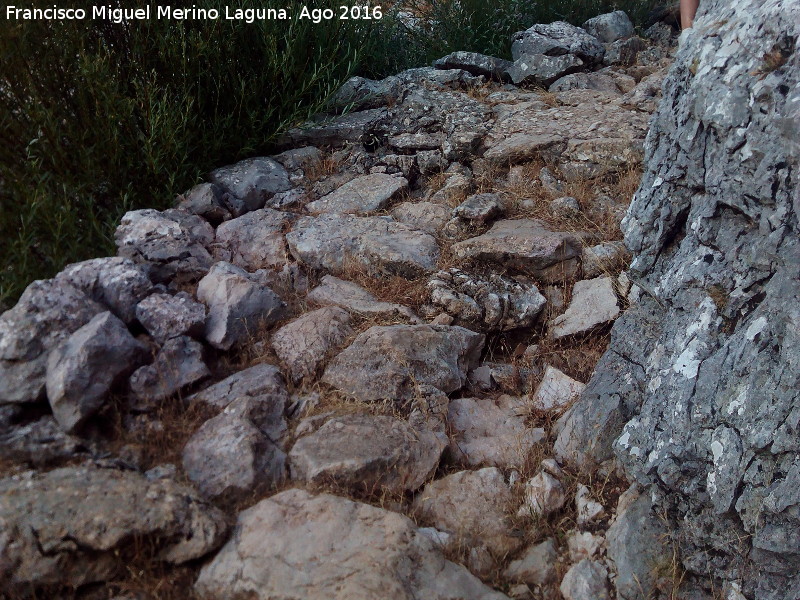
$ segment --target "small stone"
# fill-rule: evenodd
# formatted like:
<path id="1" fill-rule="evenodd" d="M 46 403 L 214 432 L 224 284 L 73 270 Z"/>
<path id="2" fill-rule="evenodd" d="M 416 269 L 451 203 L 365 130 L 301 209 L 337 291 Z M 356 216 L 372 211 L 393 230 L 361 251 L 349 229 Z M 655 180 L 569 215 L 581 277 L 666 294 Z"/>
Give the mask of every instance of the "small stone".
<path id="1" fill-rule="evenodd" d="M 564 183 L 558 179 L 548 167 L 542 167 L 539 174 L 539 181 L 543 188 L 549 193 L 556 196 L 563 194 L 566 188 Z"/>
<path id="2" fill-rule="evenodd" d="M 330 275 L 324 275 L 319 286 L 315 288 L 308 294 L 307 299 L 319 305 L 331 305 L 340 306 L 352 312 L 368 315 L 394 317 L 401 316 L 413 323 L 419 322 L 419 318 L 408 307 L 397 304 L 379 301 L 375 296 L 357 284 L 334 277 Z"/>
<path id="3" fill-rule="evenodd" d="M 277 330 L 271 338 L 271 344 L 278 357 L 287 367 L 290 377 L 295 383 L 305 378 L 314 376 L 327 357 L 329 353 L 340 348 L 353 333 L 350 314 L 340 307 L 325 307 L 305 314 Z"/>
<path id="4" fill-rule="evenodd" d="M 518 516 L 546 516 L 561 509 L 566 502 L 567 498 L 563 486 L 559 480 L 547 472 L 542 472 L 526 482 L 524 501 L 518 512 Z"/>
<path id="5" fill-rule="evenodd" d="M 153 339 L 162 344 L 171 338 L 186 335 L 194 337 L 202 336 L 205 327 L 206 315 L 205 306 L 192 300 L 191 296 L 185 292 L 181 292 L 173 296 L 166 294 L 152 294 L 137 304 L 136 309 L 136 317 Z"/>
<path id="6" fill-rule="evenodd" d="M 583 274 L 585 278 L 594 278 L 603 275 L 608 275 L 610 271 L 614 271 L 624 264 L 627 254 L 627 250 L 622 242 L 608 242 L 589 247 L 583 248 L 582 258 Z"/>
<path id="7" fill-rule="evenodd" d="M 192 404 L 201 403 L 209 407 L 224 409 L 235 399 L 244 397 L 255 398 L 262 402 L 266 402 L 279 406 L 285 406 L 288 401 L 288 392 L 282 376 L 279 369 L 273 365 L 265 364 L 258 364 L 233 374 L 219 382 L 190 396 L 188 400 Z"/>
<path id="8" fill-rule="evenodd" d="M 568 54 L 557 56 L 548 56 L 541 54 L 525 54 L 515 61 L 506 71 L 507 76 L 517 85 L 529 85 L 546 87 L 565 75 L 578 71 L 584 66 L 585 62 L 576 56 Z"/>
<path id="9" fill-rule="evenodd" d="M 544 410 L 562 410 L 579 397 L 585 385 L 569 377 L 557 369 L 548 365 L 545 370 L 544 377 L 533 395 L 531 400 L 534 407 Z"/>
<path id="10" fill-rule="evenodd" d="M 215 226 L 232 216 L 223 198 L 224 193 L 221 187 L 211 183 L 203 183 L 195 186 L 178 198 L 177 208 L 206 219 L 210 223 Z"/>
<path id="11" fill-rule="evenodd" d="M 530 547 L 523 552 L 519 558 L 511 562 L 504 573 L 504 577 L 512 581 L 538 586 L 542 586 L 552 583 L 556 580 L 556 572 L 555 567 L 558 556 L 553 539 L 549 539 Z"/>
<path id="12" fill-rule="evenodd" d="M 498 80 L 502 78 L 504 71 L 512 64 L 510 61 L 472 52 L 457 51 L 434 61 L 433 66 L 439 69 L 461 69 L 466 71 L 473 75 L 487 77 Z"/>
<path id="13" fill-rule="evenodd" d="M 567 538 L 567 542 L 570 560 L 575 563 L 588 558 L 592 558 L 599 552 L 602 547 L 604 540 L 602 536 L 593 534 L 588 532 L 582 532 L 575 530 L 570 533 Z"/>
<path id="14" fill-rule="evenodd" d="M 555 477 L 560 479 L 563 475 L 563 472 L 557 460 L 553 458 L 548 458 L 541 461 L 541 468 Z"/>
<path id="15" fill-rule="evenodd" d="M 232 197 L 228 200 L 232 213 L 236 216 L 262 208 L 269 197 L 279 192 L 287 191 L 291 186 L 286 169 L 276 161 L 265 157 L 258 157 L 244 160 L 232 165 L 216 169 L 210 173 L 211 182 L 219 186 Z"/>
<path id="16" fill-rule="evenodd" d="M 340 187 L 335 191 L 305 206 L 310 213 L 348 213 L 362 215 L 382 210 L 391 200 L 409 188 L 406 178 L 383 174 L 372 174 L 358 177 Z"/>
<path id="17" fill-rule="evenodd" d="M 503 213 L 503 205 L 498 194 L 492 193 L 486 193 L 482 194 L 477 194 L 469 197 L 452 211 L 453 216 L 473 222 L 482 224 L 491 220 Z"/>
<path id="18" fill-rule="evenodd" d="M 451 210 L 446 206 L 441 204 L 429 202 L 405 202 L 398 205 L 392 210 L 391 215 L 395 220 L 432 235 L 436 235 L 450 218 Z"/>
<path id="19" fill-rule="evenodd" d="M 585 559 L 571 567 L 563 579 L 559 589 L 566 600 L 609 600 L 610 596 L 608 590 L 608 570 L 598 562 Z"/>
<path id="20" fill-rule="evenodd" d="M 575 217 L 581 213 L 581 208 L 579 202 L 574 197 L 567 196 L 553 199 L 550 204 L 550 208 L 553 213 L 566 217 Z"/>
<path id="21" fill-rule="evenodd" d="M 429 323 L 432 325 L 452 325 L 454 321 L 454 317 L 446 313 L 440 313 Z"/>
<path id="22" fill-rule="evenodd" d="M 576 497 L 577 518 L 576 519 L 578 526 L 583 527 L 600 518 L 604 515 L 604 508 L 602 504 L 591 499 L 589 489 L 584 485 L 579 485 L 577 490 Z"/>
<path id="23" fill-rule="evenodd" d="M 140 368 L 134 372 L 130 379 L 130 386 L 133 397 L 132 408 L 139 410 L 148 410 L 153 408 L 155 403 L 174 395 L 186 388 L 212 375 L 202 358 L 203 350 L 202 345 L 189 337 L 183 336 L 169 339 L 161 348 L 152 364 Z"/>
<path id="24" fill-rule="evenodd" d="M 613 279 L 609 277 L 603 277 L 575 282 L 573 289 L 573 296 L 570 305 L 565 313 L 551 321 L 550 335 L 556 339 L 568 336 L 587 332 L 596 326 L 614 320 L 620 313 L 617 298 L 614 290 Z"/>

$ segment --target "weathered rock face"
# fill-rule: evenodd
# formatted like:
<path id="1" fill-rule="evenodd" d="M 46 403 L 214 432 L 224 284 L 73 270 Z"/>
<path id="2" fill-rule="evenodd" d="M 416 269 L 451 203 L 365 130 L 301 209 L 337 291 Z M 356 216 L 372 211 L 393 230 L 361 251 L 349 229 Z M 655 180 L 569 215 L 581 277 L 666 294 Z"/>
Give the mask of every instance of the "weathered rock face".
<path id="1" fill-rule="evenodd" d="M 88 465 L 58 469 L 44 474 L 28 473 L 0 480 L 0 557 L 0 592 L 28 591 L 30 587 L 51 584 L 74 585 L 106 580 L 122 565 L 114 552 L 123 551 L 134 537 L 153 541 L 161 559 L 173 563 L 181 563 L 201 557 L 216 548 L 223 542 L 227 529 L 223 514 L 197 497 L 191 490 L 168 479 L 149 481 L 138 473 Z"/>
<path id="2" fill-rule="evenodd" d="M 678 518 L 684 566 L 693 573 L 742 583 L 744 596 L 762 599 L 796 598 L 800 589 L 800 481 L 798 427 L 800 423 L 800 253 L 798 243 L 800 200 L 797 182 L 800 118 L 800 3 L 710 0 L 702 2 L 696 26 L 686 34 L 664 88 L 665 97 L 651 127 L 647 143 L 647 171 L 623 225 L 626 244 L 635 254 L 631 271 L 643 292 L 640 300 L 616 322 L 611 346 L 558 440 L 563 444 L 571 437 L 572 457 L 599 461 L 612 455 L 611 443 L 629 475 L 655 488 L 658 502 Z M 577 422 L 598 424 L 597 429 L 576 427 Z"/>
<path id="3" fill-rule="evenodd" d="M 290 600 L 327 600 L 334 597 L 364 600 L 380 597 L 408 600 L 423 598 L 434 600 L 456 600 L 460 598 L 473 598 L 477 600 L 504 600 L 506 596 L 485 586 L 463 567 L 446 560 L 430 538 L 420 533 L 411 520 L 399 514 L 331 495 L 312 496 L 308 492 L 294 489 L 274 496 L 241 513 L 231 540 L 201 572 L 196 584 L 196 590 L 207 597 L 216 599 L 231 598 L 239 595 L 260 599 L 281 597 Z M 325 548 L 325 561 L 320 561 L 319 551 Z"/>

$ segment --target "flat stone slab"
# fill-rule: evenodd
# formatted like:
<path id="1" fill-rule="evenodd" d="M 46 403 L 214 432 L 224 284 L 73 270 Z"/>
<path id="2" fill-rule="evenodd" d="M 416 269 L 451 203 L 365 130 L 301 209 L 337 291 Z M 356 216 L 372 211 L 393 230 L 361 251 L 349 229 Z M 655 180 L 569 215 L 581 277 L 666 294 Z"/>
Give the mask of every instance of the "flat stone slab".
<path id="1" fill-rule="evenodd" d="M 545 410 L 560 410 L 567 406 L 579 396 L 585 387 L 583 383 L 576 381 L 554 367 L 547 365 L 542 380 L 531 398 L 532 403 L 535 408 Z"/>
<path id="2" fill-rule="evenodd" d="M 612 321 L 620 314 L 620 310 L 616 294 L 614 290 L 614 279 L 610 277 L 600 277 L 595 279 L 579 281 L 574 285 L 572 299 L 566 312 L 551 321 L 550 335 L 556 339 L 575 334 L 585 333 L 598 325 Z"/>
<path id="3" fill-rule="evenodd" d="M 334 598 L 346 598 L 350 600 L 372 600 L 376 598 L 444 600 L 507 600 L 506 596 L 487 587 L 463 567 L 445 559 L 437 545 L 408 518 L 397 513 L 327 494 L 314 496 L 303 490 L 292 489 L 273 496 L 240 513 L 233 533 L 228 542 L 212 561 L 203 567 L 195 585 L 195 591 L 211 600 L 223 600 L 239 596 L 262 600 L 280 598 L 284 600 L 330 600 Z"/>
<path id="4" fill-rule="evenodd" d="M 341 186 L 341 187 L 317 200 L 306 205 L 307 210 L 312 213 L 345 213 L 363 215 L 383 209 L 392 199 L 408 189 L 408 182 L 405 178 L 384 174 L 371 174 L 358 177 Z"/>
<path id="5" fill-rule="evenodd" d="M 419 322 L 419 318 L 408 307 L 398 304 L 379 301 L 375 296 L 357 284 L 337 278 L 331 275 L 325 275 L 318 286 L 307 295 L 308 300 L 320 305 L 333 305 L 342 307 L 352 312 L 368 315 L 395 316 L 403 316 L 413 323 Z"/>

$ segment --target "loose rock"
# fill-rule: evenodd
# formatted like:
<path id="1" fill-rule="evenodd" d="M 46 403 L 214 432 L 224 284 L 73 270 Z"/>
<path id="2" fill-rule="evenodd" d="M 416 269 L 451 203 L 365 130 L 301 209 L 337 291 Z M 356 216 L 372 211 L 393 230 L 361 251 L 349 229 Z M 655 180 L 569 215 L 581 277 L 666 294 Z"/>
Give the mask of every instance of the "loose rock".
<path id="1" fill-rule="evenodd" d="M 130 379 L 130 388 L 135 401 L 132 407 L 145 411 L 153 408 L 155 403 L 172 396 L 192 385 L 212 375 L 202 358 L 203 349 L 200 343 L 185 336 L 168 339 L 157 354 L 152 365 L 142 367 L 134 372 Z"/>
<path id="2" fill-rule="evenodd" d="M 593 279 L 576 282 L 573 288 L 573 297 L 566 312 L 552 321 L 550 333 L 556 339 L 575 334 L 587 332 L 597 325 L 614 320 L 620 313 L 617 299 L 614 289 L 613 278 L 607 277 Z"/>
<path id="3" fill-rule="evenodd" d="M 548 539 L 525 550 L 519 558 L 511 562 L 504 573 L 505 577 L 513 581 L 524 583 L 531 585 L 543 586 L 556 581 L 556 573 L 555 566 L 558 556 L 553 539 Z"/>
<path id="4" fill-rule="evenodd" d="M 372 174 L 358 177 L 345 184 L 335 191 L 305 206 L 310 213 L 347 213 L 361 215 L 378 211 L 385 207 L 390 201 L 409 188 L 406 178 L 383 174 Z"/>
<path id="5" fill-rule="evenodd" d="M 201 337 L 204 331 L 206 319 L 206 313 L 205 306 L 194 301 L 188 293 L 180 292 L 174 296 L 166 294 L 152 294 L 137 304 L 136 309 L 136 316 L 139 321 L 156 341 L 163 344 L 170 338 L 186 335 L 194 337 Z"/>
<path id="6" fill-rule="evenodd" d="M 606 568 L 599 563 L 588 559 L 584 559 L 570 568 L 561 583 L 560 590 L 566 600 L 608 600 L 610 596 L 608 590 L 608 574 Z"/>
<path id="7" fill-rule="evenodd" d="M 236 217 L 248 212 L 262 208 L 269 197 L 276 193 L 286 191 L 291 187 L 286 169 L 280 164 L 271 158 L 259 157 L 244 160 L 236 164 L 213 170 L 210 175 L 211 182 L 217 185 L 230 194 L 232 198 L 228 201 L 231 206 L 231 211 Z"/>
<path id="8" fill-rule="evenodd" d="M 254 271 L 264 268 L 280 268 L 288 263 L 288 254 L 283 234 L 284 228 L 288 226 L 290 220 L 285 213 L 268 208 L 262 208 L 226 222 L 217 227 L 214 255 L 215 260 L 229 262 L 247 271 Z"/>
<path id="9" fill-rule="evenodd" d="M 322 279 L 320 285 L 312 290 L 307 296 L 308 300 L 323 305 L 334 305 L 343 307 L 350 311 L 362 314 L 381 316 L 403 316 L 413 323 L 420 321 L 418 317 L 407 307 L 397 304 L 379 301 L 368 291 L 354 283 L 337 278 L 326 274 Z"/>
<path id="10" fill-rule="evenodd" d="M 578 398 L 585 387 L 585 385 L 569 377 L 557 369 L 548 365 L 544 375 L 532 398 L 532 403 L 535 408 L 546 410 L 561 410 Z"/>

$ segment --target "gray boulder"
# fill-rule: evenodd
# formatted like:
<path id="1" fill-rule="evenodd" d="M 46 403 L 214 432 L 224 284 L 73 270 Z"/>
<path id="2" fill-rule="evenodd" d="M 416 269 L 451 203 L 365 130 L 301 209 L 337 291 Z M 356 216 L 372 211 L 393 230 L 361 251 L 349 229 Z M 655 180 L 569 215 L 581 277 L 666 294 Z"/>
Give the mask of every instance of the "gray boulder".
<path id="1" fill-rule="evenodd" d="M 796 133 L 800 127 L 800 66 L 796 42 L 800 35 L 800 4 L 711 0 L 702 3 L 694 28 L 684 33 L 674 64 L 664 84 L 664 98 L 650 125 L 644 178 L 622 225 L 626 245 L 634 255 L 630 273 L 642 296 L 615 324 L 611 345 L 567 424 L 583 455 L 592 461 L 616 454 L 627 474 L 654 493 L 658 509 L 673 515 L 684 568 L 691 574 L 740 584 L 743 596 L 765 600 L 787 600 L 798 595 L 800 566 L 797 537 L 800 526 L 800 487 L 797 482 L 800 370 L 798 366 L 798 313 L 800 252 L 797 215 L 800 210 L 796 165 L 800 157 Z M 720 56 L 731 67 L 720 70 Z"/>
<path id="2" fill-rule="evenodd" d="M 342 115 L 330 117 L 308 122 L 299 127 L 290 129 L 278 142 L 284 147 L 294 147 L 306 145 L 339 147 L 347 143 L 360 143 L 368 130 L 369 131 L 386 117 L 386 108 L 374 108 L 376 109 L 360 110 Z M 375 106 L 381 106 L 383 102 L 378 102 Z M 348 100 L 345 105 L 349 104 Z"/>
<path id="3" fill-rule="evenodd" d="M 610 43 L 633 36 L 635 32 L 633 23 L 624 11 L 618 10 L 613 12 L 596 16 L 583 23 L 583 29 L 600 40 L 605 43 Z"/>
<path id="4" fill-rule="evenodd" d="M 516 33 L 512 39 L 512 56 L 515 61 L 525 55 L 544 55 L 553 57 L 567 55 L 572 55 L 589 64 L 596 64 L 602 60 L 605 50 L 601 42 L 596 38 L 583 29 L 562 21 L 558 21 L 550 24 L 537 24 L 522 32 Z"/>
<path id="5" fill-rule="evenodd" d="M 435 202 L 406 202 L 399 204 L 392 209 L 391 214 L 395 221 L 405 224 L 414 229 L 420 230 L 432 235 L 437 235 L 449 219 L 452 211 L 448 206 L 436 203 Z"/>
<path id="6" fill-rule="evenodd" d="M 295 383 L 307 377 L 313 377 L 331 352 L 340 348 L 353 333 L 350 323 L 351 317 L 347 311 L 338 307 L 326 307 L 305 314 L 277 330 L 271 338 L 271 344 L 278 357 L 287 368 L 290 377 Z"/>
<path id="7" fill-rule="evenodd" d="M 418 325 L 394 325 L 390 326 L 375 326 L 358 336 L 351 345 L 332 360 L 325 371 L 321 381 L 337 388 L 348 395 L 363 401 L 392 400 L 400 406 L 415 396 L 417 385 L 428 384 L 449 394 L 464 385 L 469 370 L 478 361 L 485 337 L 461 327 Z"/>
<path id="8" fill-rule="evenodd" d="M 0 533 L 4 560 L 0 562 L 0 591 L 11 594 L 24 593 L 41 586 L 54 585 L 77 587 L 88 583 L 104 581 L 116 576 L 126 566 L 118 555 L 130 549 L 135 539 L 144 544 L 154 559 L 179 564 L 200 558 L 221 545 L 228 530 L 223 513 L 202 501 L 192 490 L 167 479 L 148 480 L 140 473 L 88 465 L 62 468 L 40 474 L 31 471 L 0 480 Z"/>
<path id="9" fill-rule="evenodd" d="M 408 181 L 402 177 L 378 173 L 357 177 L 330 193 L 313 202 L 306 205 L 307 210 L 312 213 L 345 213 L 362 215 L 378 211 L 385 207 L 390 201 L 408 189 Z"/>
<path id="10" fill-rule="evenodd" d="M 69 265 L 55 277 L 55 281 L 67 283 L 79 289 L 97 302 L 106 306 L 113 313 L 127 324 L 132 323 L 136 316 L 135 311 L 137 303 L 151 292 L 153 288 L 145 267 L 125 258 L 117 257 L 107 257 L 89 260 Z"/>
<path id="11" fill-rule="evenodd" d="M 585 64 L 583 60 L 571 54 L 566 54 L 555 56 L 550 56 L 542 54 L 522 54 L 512 65 L 507 68 L 506 73 L 513 83 L 517 85 L 528 85 L 546 87 L 566 75 L 579 71 Z"/>
<path id="12" fill-rule="evenodd" d="M 213 262 L 206 246 L 208 240 L 200 236 L 184 223 L 180 223 L 176 215 L 171 216 L 152 209 L 129 211 L 124 215 L 114 234 L 119 256 L 127 258 L 146 267 L 152 280 L 157 283 L 167 283 L 175 279 L 182 281 L 190 281 L 198 279 L 206 273 Z"/>
<path id="13" fill-rule="evenodd" d="M 205 219 L 214 226 L 232 217 L 226 200 L 230 197 L 220 187 L 212 183 L 201 183 L 192 188 L 184 194 L 178 197 L 177 208 Z"/>
<path id="14" fill-rule="evenodd" d="M 316 485 L 332 485 L 358 491 L 378 494 L 382 491 L 398 494 L 415 491 L 431 478 L 445 446 L 434 433 L 426 429 L 416 429 L 405 421 L 394 417 L 353 414 L 330 419 L 316 431 L 299 439 L 292 448 L 289 455 L 292 478 Z"/>
<path id="15" fill-rule="evenodd" d="M 290 220 L 286 213 L 263 207 L 221 224 L 216 230 L 216 242 L 213 249 L 214 258 L 219 261 L 226 261 L 248 271 L 254 271 L 264 268 L 280 268 L 287 264 L 288 258 L 283 232 Z"/>
<path id="16" fill-rule="evenodd" d="M 203 348 L 200 343 L 186 336 L 170 338 L 161 348 L 152 364 L 139 368 L 131 375 L 130 386 L 132 397 L 132 408 L 139 410 L 150 410 L 159 402 L 178 393 L 186 388 L 212 375 L 203 360 Z"/>
<path id="17" fill-rule="evenodd" d="M 47 396 L 55 418 L 64 431 L 71 432 L 81 425 L 101 407 L 114 387 L 147 358 L 147 347 L 132 336 L 122 321 L 108 311 L 97 315 L 88 323 L 73 333 L 60 345 L 50 353 L 47 364 L 46 383 Z"/>
<path id="18" fill-rule="evenodd" d="M 287 429 L 284 417 L 285 403 L 274 402 L 274 397 L 244 396 L 232 400 L 219 415 L 207 421 L 193 434 L 184 447 L 182 455 L 183 468 L 188 478 L 204 496 L 209 498 L 240 499 L 248 494 L 264 491 L 280 483 L 285 477 L 286 455 L 283 450 L 281 439 Z"/>
<path id="19" fill-rule="evenodd" d="M 46 367 L 50 352 L 72 333 L 87 323 L 97 314 L 107 309 L 78 289 L 62 281 L 44 280 L 33 282 L 27 287 L 14 307 L 0 315 L 0 404 L 32 402 L 45 399 Z"/>
<path id="20" fill-rule="evenodd" d="M 288 392 L 284 381 L 279 369 L 273 365 L 265 364 L 259 364 L 233 374 L 219 382 L 189 397 L 189 402 L 193 404 L 200 404 L 219 409 L 224 409 L 233 401 L 240 398 L 253 398 L 276 407 L 276 411 L 282 414 L 288 399 Z"/>
<path id="21" fill-rule="evenodd" d="M 485 261 L 518 270 L 524 273 L 540 277 L 546 280 L 556 280 L 577 268 L 577 259 L 581 251 L 581 243 L 573 233 L 551 231 L 543 222 L 533 219 L 497 221 L 488 232 L 482 235 L 454 244 L 453 251 L 458 258 Z"/>
<path id="22" fill-rule="evenodd" d="M 214 559 L 201 569 L 194 589 L 202 596 L 216 600 L 241 596 L 262 600 L 279 597 L 286 600 L 327 600 L 338 597 L 356 600 L 368 600 L 373 598 L 451 600 L 466 598 L 477 600 L 505 600 L 506 596 L 487 587 L 463 567 L 445 559 L 437 545 L 406 517 L 396 513 L 328 494 L 313 496 L 304 490 L 292 489 L 266 499 L 240 514 L 231 538 Z M 320 548 L 325 548 L 325 560 L 320 560 Z"/>
<path id="23" fill-rule="evenodd" d="M 484 76 L 493 79 L 498 80 L 502 79 L 505 71 L 511 65 L 510 61 L 472 52 L 457 51 L 434 61 L 433 66 L 439 69 L 461 69 L 475 76 Z"/>
<path id="24" fill-rule="evenodd" d="M 587 559 L 584 559 L 571 567 L 564 577 L 559 588 L 565 600 L 609 600 L 611 596 L 608 589 L 608 571 L 601 563 Z"/>
<path id="25" fill-rule="evenodd" d="M 262 208 L 269 197 L 279 192 L 287 191 L 291 186 L 286 169 L 279 163 L 272 159 L 264 157 L 259 157 L 244 160 L 232 165 L 216 169 L 210 173 L 210 181 L 217 185 L 230 195 L 228 203 L 234 216 L 239 216 L 247 212 Z"/>
<path id="26" fill-rule="evenodd" d="M 226 262 L 218 262 L 198 284 L 197 293 L 198 299 L 207 305 L 208 309 L 205 334 L 208 341 L 214 347 L 225 350 L 242 343 L 253 337 L 260 326 L 272 324 L 284 316 L 285 304 L 269 287 L 260 283 L 258 274 L 251 274 L 238 267 Z"/>
<path id="27" fill-rule="evenodd" d="M 553 539 L 549 538 L 544 541 L 526 549 L 519 558 L 510 562 L 503 576 L 510 580 L 531 585 L 543 586 L 554 582 L 556 578 L 556 571 L 555 567 L 558 556 Z"/>
<path id="28" fill-rule="evenodd" d="M 470 196 L 454 209 L 452 213 L 454 217 L 479 224 L 482 224 L 492 220 L 500 215 L 504 212 L 503 203 L 499 195 L 494 193 L 483 193 Z"/>
<path id="29" fill-rule="evenodd" d="M 293 230 L 285 236 L 292 255 L 298 260 L 313 268 L 329 271 L 333 274 L 340 274 L 353 267 L 361 268 L 370 273 L 391 274 L 411 278 L 434 270 L 440 253 L 438 245 L 433 237 L 386 217 L 358 217 L 347 215 L 330 214 L 317 217 L 303 217 L 298 220 Z"/>
<path id="30" fill-rule="evenodd" d="M 137 319 L 155 341 L 162 344 L 171 338 L 186 335 L 199 338 L 203 333 L 206 319 L 206 310 L 204 305 L 194 301 L 188 293 L 180 292 L 174 296 L 167 294 L 152 294 L 137 304 L 136 309 L 136 315 Z"/>

